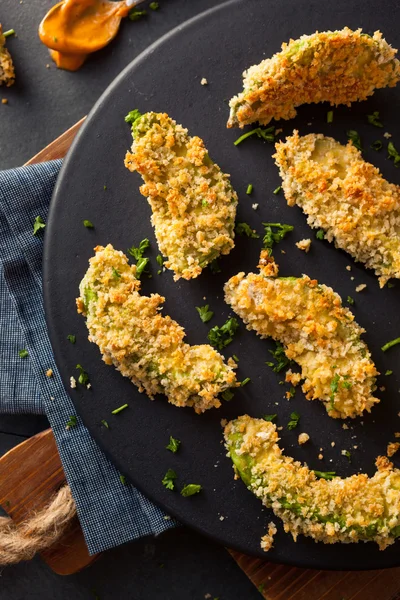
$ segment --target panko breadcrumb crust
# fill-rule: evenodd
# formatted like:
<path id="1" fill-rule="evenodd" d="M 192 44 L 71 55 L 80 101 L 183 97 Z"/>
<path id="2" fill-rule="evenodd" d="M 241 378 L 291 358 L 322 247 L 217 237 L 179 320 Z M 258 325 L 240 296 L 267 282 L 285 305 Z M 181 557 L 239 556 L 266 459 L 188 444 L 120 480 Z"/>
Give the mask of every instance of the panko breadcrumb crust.
<path id="1" fill-rule="evenodd" d="M 237 126 L 241 127 L 256 122 L 266 126 L 272 119 L 292 119 L 297 113 L 295 108 L 303 104 L 327 101 L 334 105 L 344 104 L 350 106 L 351 102 L 365 100 L 378 88 L 394 87 L 400 78 L 400 63 L 395 57 L 397 50 L 393 49 L 382 37 L 380 32 L 376 31 L 372 37 L 363 33 L 361 29 L 354 31 L 346 27 L 339 31 L 329 31 L 302 36 L 298 39 L 282 44 L 282 51 L 243 72 L 244 91 L 231 99 L 228 127 Z"/>
<path id="2" fill-rule="evenodd" d="M 262 251 L 260 263 L 260 274 L 246 274 L 242 272 L 231 278 L 225 285 L 225 300 L 242 319 L 249 330 L 253 330 L 263 338 L 270 337 L 282 343 L 287 357 L 297 362 L 301 368 L 302 388 L 308 400 L 322 400 L 329 415 L 334 418 L 354 418 L 380 401 L 373 396 L 377 371 L 367 346 L 360 336 L 365 331 L 355 322 L 353 314 L 347 307 L 343 307 L 340 296 L 329 287 L 305 275 L 300 278 L 292 277 L 278 277 L 278 267 L 266 251 Z"/>
<path id="3" fill-rule="evenodd" d="M 184 330 L 175 320 L 160 314 L 161 306 L 165 299 L 156 293 L 149 297 L 140 295 L 140 282 L 136 277 L 136 265 L 129 265 L 126 256 L 109 244 L 105 247 L 99 246 L 95 248 L 95 256 L 90 259 L 89 268 L 80 285 L 80 296 L 77 300 L 78 312 L 84 314 L 89 332 L 89 341 L 98 345 L 104 361 L 108 365 L 113 364 L 122 375 L 128 378 L 151 398 L 158 393 L 165 394 L 169 402 L 179 407 L 188 406 L 193 407 L 196 413 L 201 413 L 208 409 L 221 406 L 217 395 L 229 388 L 237 385 L 234 370 L 224 362 L 224 358 L 209 345 L 190 345 L 183 342 Z"/>
<path id="4" fill-rule="evenodd" d="M 330 480 L 318 479 L 312 470 L 284 454 L 278 445 L 279 439 L 275 424 L 244 415 L 228 423 L 224 431 L 226 447 L 233 462 L 235 471 L 254 494 L 283 521 L 285 531 L 291 533 L 295 541 L 300 533 L 326 544 L 375 541 L 382 551 L 393 543 L 400 534 L 400 473 L 386 457 L 378 457 L 376 464 L 378 470 L 372 478 L 363 473 L 344 478 L 336 477 Z"/>
<path id="5" fill-rule="evenodd" d="M 345 146 L 331 138 L 316 133 L 301 137 L 296 130 L 285 141 L 276 143 L 275 162 L 279 168 L 285 197 L 289 206 L 298 205 L 307 216 L 307 221 L 310 227 L 324 229 L 326 239 L 347 252 L 356 259 L 375 271 L 381 287 L 391 278 L 400 278 L 400 187 L 385 180 L 377 168 L 363 159 L 361 152 L 354 147 L 351 141 Z"/>
<path id="6" fill-rule="evenodd" d="M 223 173 L 218 165 L 211 160 L 202 140 L 198 136 L 190 137 L 187 130 L 170 118 L 167 114 L 150 112 L 143 115 L 134 122 L 132 129 L 134 139 L 131 151 L 126 154 L 125 165 L 130 171 L 136 171 L 142 176 L 144 183 L 140 188 L 141 195 L 146 196 L 152 210 L 152 222 L 160 251 L 166 257 L 165 266 L 175 272 L 174 279 L 184 278 L 189 279 L 197 277 L 205 266 L 221 254 L 228 254 L 234 246 L 234 225 L 238 198 L 229 180 L 229 175 Z"/>
<path id="7" fill-rule="evenodd" d="M 6 40 L 2 32 L 2 27 L 0 23 L 0 85 L 4 84 L 9 88 L 15 81 L 15 74 L 13 62 L 10 54 L 8 50 L 5 46 Z"/>

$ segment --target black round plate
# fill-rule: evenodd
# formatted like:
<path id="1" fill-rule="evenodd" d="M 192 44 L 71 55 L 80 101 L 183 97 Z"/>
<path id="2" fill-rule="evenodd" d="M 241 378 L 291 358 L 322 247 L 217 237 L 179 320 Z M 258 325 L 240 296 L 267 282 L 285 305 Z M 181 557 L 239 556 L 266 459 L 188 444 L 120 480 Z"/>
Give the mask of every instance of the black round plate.
<path id="1" fill-rule="evenodd" d="M 373 0 L 352 1 L 290 0 L 247 0 L 226 3 L 175 29 L 134 61 L 105 92 L 92 111 L 65 161 L 53 198 L 46 236 L 44 267 L 44 289 L 48 323 L 56 360 L 66 387 L 90 432 L 123 473 L 167 512 L 223 544 L 268 559 L 308 567 L 346 569 L 378 568 L 400 564 L 397 544 L 381 553 L 375 544 L 323 545 L 302 537 L 296 543 L 279 528 L 273 549 L 266 555 L 260 550 L 260 539 L 273 515 L 238 481 L 234 481 L 230 460 L 225 455 L 220 421 L 246 413 L 256 417 L 277 412 L 284 451 L 318 470 L 334 470 L 343 477 L 361 471 L 373 474 L 375 460 L 400 428 L 400 389 L 399 346 L 384 355 L 380 349 L 384 343 L 400 334 L 398 307 L 400 283 L 380 291 L 375 275 L 329 244 L 316 239 L 298 208 L 289 208 L 282 194 L 272 194 L 281 182 L 272 158 L 273 146 L 253 137 L 236 148 L 233 144 L 240 130 L 227 130 L 228 100 L 242 88 L 242 70 L 279 51 L 281 42 L 320 30 L 362 27 L 368 34 L 379 28 L 390 43 L 399 46 L 400 4 L 392 0 L 378 4 Z M 88 342 L 85 321 L 76 313 L 75 298 L 95 245 L 111 243 L 122 251 L 146 237 L 151 240 L 151 278 L 143 278 L 143 293 L 159 292 L 166 297 L 165 311 L 185 327 L 189 344 L 207 343 L 208 328 L 224 322 L 231 313 L 223 298 L 223 283 L 238 271 L 255 271 L 262 240 L 236 237 L 236 246 L 229 256 L 220 260 L 221 274 L 212 274 L 207 268 L 197 280 L 173 282 L 171 271 L 157 276 L 157 247 L 150 223 L 150 208 L 138 189 L 142 179 L 124 168 L 124 156 L 131 143 L 130 129 L 123 117 L 134 108 L 145 111 L 164 111 L 204 140 L 212 158 L 230 175 L 239 196 L 238 221 L 246 221 L 262 235 L 262 221 L 292 223 L 296 229 L 273 251 L 284 275 L 306 274 L 334 288 L 345 299 L 349 295 L 356 299 L 353 309 L 357 320 L 367 331 L 365 337 L 381 374 L 392 369 L 393 375 L 379 378 L 381 402 L 369 416 L 347 423 L 329 418 L 320 402 L 307 402 L 299 388 L 291 401 L 284 397 L 283 377 L 266 366 L 273 344 L 245 330 L 244 324 L 223 354 L 239 356 L 238 379 L 251 378 L 251 382 L 236 392 L 234 400 L 199 417 L 190 409 L 177 409 L 161 397 L 152 402 L 118 372 L 102 363 L 97 346 Z M 400 172 L 387 157 L 386 130 L 400 150 L 400 86 L 378 91 L 369 101 L 335 109 L 333 123 L 326 123 L 327 104 L 300 107 L 296 120 L 277 123 L 286 135 L 298 128 L 300 133 L 321 132 L 345 142 L 347 129 L 359 131 L 367 159 L 379 166 L 387 180 L 400 184 Z M 164 488 L 161 481 L 168 467 L 177 471 L 179 484 L 198 483 L 204 487 L 201 494 L 186 499 Z M 69 380 L 78 362 L 89 372 L 93 389 L 69 389 Z M 208 303 L 215 314 L 207 326 L 201 322 L 194 307 Z M 181 450 L 175 455 L 164 449 L 171 434 L 182 441 Z M 369 126 L 366 115 L 379 110 L 385 128 Z M 314 241 L 308 255 L 296 249 L 295 241 L 309 237 Z M 299 427 L 291 432 L 286 426 L 294 409 L 301 414 Z M 312 440 L 302 448 L 296 443 L 299 432 L 308 432 Z M 384 149 L 379 153 L 369 147 L 377 138 L 383 141 Z M 114 417 L 110 412 L 127 401 L 129 409 Z M 77 334 L 77 345 L 71 345 L 66 338 L 70 333 Z M 93 231 L 82 226 L 83 218 L 94 222 Z M 354 287 L 365 282 L 368 289 L 356 294 Z M 249 182 L 255 187 L 251 197 L 244 193 Z M 102 418 L 110 421 L 109 431 L 100 425 Z M 352 452 L 350 462 L 341 450 Z M 204 76 L 209 85 L 199 84 Z"/>

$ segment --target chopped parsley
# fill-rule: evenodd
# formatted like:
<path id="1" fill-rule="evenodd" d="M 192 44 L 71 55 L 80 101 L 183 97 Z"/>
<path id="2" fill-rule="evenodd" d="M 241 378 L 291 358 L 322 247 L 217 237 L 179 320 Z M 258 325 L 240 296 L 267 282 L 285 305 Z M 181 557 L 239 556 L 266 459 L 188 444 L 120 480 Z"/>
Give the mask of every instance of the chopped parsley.
<path id="1" fill-rule="evenodd" d="M 251 194 L 253 190 L 253 186 L 252 184 L 248 184 L 246 191 L 246 194 L 249 195 Z"/>
<path id="2" fill-rule="evenodd" d="M 145 238 L 140 243 L 138 247 L 133 246 L 127 250 L 130 255 L 136 260 L 136 278 L 139 279 L 144 271 L 145 271 L 146 267 L 149 262 L 149 258 L 144 258 L 143 255 L 145 251 L 150 245 L 149 239 Z"/>
<path id="3" fill-rule="evenodd" d="M 291 430 L 292 430 L 298 426 L 300 418 L 300 414 L 296 412 L 292 412 L 290 416 L 291 420 L 288 423 L 288 429 Z"/>
<path id="4" fill-rule="evenodd" d="M 261 583 L 258 587 L 258 591 L 261 593 L 263 593 L 264 587 L 265 587 L 265 583 Z"/>
<path id="5" fill-rule="evenodd" d="M 120 278 L 121 276 L 120 272 L 114 267 L 112 267 L 113 277 L 116 278 Z"/>
<path id="6" fill-rule="evenodd" d="M 374 111 L 371 115 L 367 115 L 367 119 L 369 124 L 382 128 L 383 126 L 382 122 L 379 119 L 379 111 Z"/>
<path id="7" fill-rule="evenodd" d="M 135 109 L 131 111 L 125 116 L 125 122 L 132 124 L 139 118 L 142 116 L 142 115 L 138 109 Z"/>
<path id="8" fill-rule="evenodd" d="M 127 481 L 125 476 L 121 474 L 119 476 L 120 481 L 123 485 L 127 485 Z"/>
<path id="9" fill-rule="evenodd" d="M 168 469 L 165 475 L 162 480 L 162 484 L 168 489 L 170 490 L 174 490 L 175 486 L 174 480 L 178 477 L 175 471 L 171 469 Z"/>
<path id="10" fill-rule="evenodd" d="M 327 112 L 327 118 L 326 116 L 327 123 L 332 123 L 333 121 L 333 111 L 331 110 Z"/>
<path id="11" fill-rule="evenodd" d="M 3 33 L 3 36 L 6 38 L 10 36 L 15 34 L 15 30 L 14 29 L 10 29 Z"/>
<path id="12" fill-rule="evenodd" d="M 266 414 L 262 417 L 265 421 L 269 422 L 273 422 L 276 419 L 277 415 L 278 414 Z"/>
<path id="13" fill-rule="evenodd" d="M 109 425 L 107 421 L 105 420 L 101 420 L 101 424 L 108 429 L 109 429 Z"/>
<path id="14" fill-rule="evenodd" d="M 210 269 L 213 274 L 217 274 L 221 272 L 221 269 L 217 260 L 218 259 L 215 259 L 209 263 L 209 265 Z"/>
<path id="15" fill-rule="evenodd" d="M 289 398 L 291 398 L 295 396 L 296 391 L 294 387 L 291 387 L 288 391 Z"/>
<path id="16" fill-rule="evenodd" d="M 323 229 L 319 229 L 316 234 L 316 238 L 320 240 L 324 240 L 325 234 L 324 230 Z"/>
<path id="17" fill-rule="evenodd" d="M 89 220 L 83 220 L 83 225 L 87 228 L 91 229 L 95 227 L 94 226 L 93 223 Z"/>
<path id="18" fill-rule="evenodd" d="M 357 131 L 353 130 L 349 130 L 346 132 L 349 139 L 358 150 L 362 151 L 363 149 L 361 145 L 361 140 L 359 135 Z"/>
<path id="19" fill-rule="evenodd" d="M 385 352 L 392 347 L 398 344 L 400 344 L 400 337 L 397 338 L 392 340 L 386 343 L 381 349 L 384 353 Z"/>
<path id="20" fill-rule="evenodd" d="M 285 368 L 289 367 L 292 361 L 287 357 L 285 353 L 284 346 L 279 342 L 275 342 L 276 346 L 275 350 L 268 350 L 273 357 L 276 363 L 272 362 L 266 362 L 267 366 L 271 367 L 274 372 L 279 373 Z"/>
<path id="21" fill-rule="evenodd" d="M 336 475 L 336 472 L 324 472 L 316 470 L 314 470 L 314 474 L 319 478 L 329 480 L 333 479 Z"/>
<path id="22" fill-rule="evenodd" d="M 275 142 L 275 136 L 274 132 L 275 130 L 275 126 L 272 126 L 265 129 L 259 127 L 247 132 L 238 138 L 234 143 L 235 147 L 236 146 L 243 142 L 243 141 L 251 136 L 255 135 L 259 138 L 271 143 Z"/>
<path id="23" fill-rule="evenodd" d="M 244 379 L 240 384 L 241 387 L 243 387 L 249 383 L 252 380 L 248 377 Z"/>
<path id="24" fill-rule="evenodd" d="M 381 140 L 376 140 L 376 141 L 372 143 L 371 148 L 377 151 L 380 151 L 382 149 L 383 145 Z"/>
<path id="25" fill-rule="evenodd" d="M 388 156 L 389 158 L 393 158 L 395 167 L 398 167 L 400 163 L 400 155 L 391 141 L 388 144 Z"/>
<path id="26" fill-rule="evenodd" d="M 337 372 L 330 383 L 331 396 L 330 394 L 331 408 L 332 409 L 334 409 L 334 402 L 335 394 L 337 393 L 340 376 Z"/>
<path id="27" fill-rule="evenodd" d="M 138 260 L 143 257 L 144 252 L 150 245 L 148 238 L 144 238 L 140 243 L 138 247 L 132 246 L 132 247 L 128 249 L 128 253 L 134 258 Z"/>
<path id="28" fill-rule="evenodd" d="M 199 314 L 200 318 L 203 323 L 206 323 L 213 317 L 214 313 L 213 311 L 209 310 L 209 306 L 208 304 L 202 307 L 195 307 Z"/>
<path id="29" fill-rule="evenodd" d="M 245 236 L 246 236 L 250 238 L 258 238 L 260 237 L 247 223 L 243 222 L 236 224 L 235 231 L 238 235 Z"/>
<path id="30" fill-rule="evenodd" d="M 159 8 L 159 2 L 152 2 L 149 4 L 149 8 L 154 11 L 158 10 Z"/>
<path id="31" fill-rule="evenodd" d="M 278 223 L 262 223 L 265 229 L 265 234 L 263 238 L 263 248 L 268 250 L 271 256 L 273 245 L 283 240 L 287 233 L 293 230 L 295 228 L 291 225 L 284 224 Z"/>
<path id="32" fill-rule="evenodd" d="M 223 400 L 228 402 L 232 400 L 234 396 L 234 394 L 230 389 L 226 389 L 221 395 L 221 396 Z"/>
<path id="33" fill-rule="evenodd" d="M 126 404 L 122 405 L 119 407 L 115 409 L 110 413 L 114 415 L 118 414 L 127 408 L 129 406 L 126 402 Z"/>
<path id="34" fill-rule="evenodd" d="M 132 21 L 136 21 L 147 15 L 147 11 L 145 10 L 139 10 L 135 7 L 131 9 L 128 15 L 130 20 Z"/>
<path id="35" fill-rule="evenodd" d="M 351 305 L 354 305 L 355 303 L 354 299 L 350 296 L 347 296 L 347 303 Z"/>
<path id="36" fill-rule="evenodd" d="M 34 222 L 33 227 L 33 235 L 36 235 L 40 230 L 45 228 L 46 226 L 46 225 L 40 216 L 37 216 Z"/>
<path id="37" fill-rule="evenodd" d="M 103 190 L 106 191 L 107 190 L 107 186 L 105 185 L 103 185 Z"/>
<path id="38" fill-rule="evenodd" d="M 200 492 L 202 488 L 202 486 L 198 484 L 189 484 L 184 486 L 180 493 L 183 497 L 187 497 L 191 496 Z"/>
<path id="39" fill-rule="evenodd" d="M 157 274 L 161 274 L 162 273 L 162 269 L 164 261 L 163 256 L 160 254 L 158 254 L 156 258 L 156 259 L 157 264 L 161 267 L 157 272 Z"/>
<path id="40" fill-rule="evenodd" d="M 89 378 L 88 374 L 79 363 L 76 366 L 76 369 L 80 371 L 79 377 L 78 378 L 78 382 L 83 385 L 88 385 L 89 383 Z"/>
<path id="41" fill-rule="evenodd" d="M 67 335 L 67 337 L 68 341 L 72 344 L 75 344 L 76 340 L 76 336 L 71 334 Z"/>
<path id="42" fill-rule="evenodd" d="M 237 363 L 239 362 L 239 358 L 235 355 L 232 355 L 232 357 L 235 361 Z"/>
<path id="43" fill-rule="evenodd" d="M 221 327 L 215 326 L 209 331 L 208 335 L 208 339 L 213 346 L 220 350 L 221 350 L 229 344 L 231 343 L 236 332 L 239 327 L 239 323 L 235 317 L 230 317 Z"/>
<path id="44" fill-rule="evenodd" d="M 21 358 L 25 358 L 29 355 L 27 350 L 26 349 L 23 349 L 19 350 L 19 357 Z"/>
<path id="45" fill-rule="evenodd" d="M 391 370 L 386 370 L 385 375 L 386 376 L 392 375 L 393 373 L 393 371 Z"/>
<path id="46" fill-rule="evenodd" d="M 346 450 L 342 450 L 342 455 L 346 456 L 351 463 L 351 455 L 350 451 Z"/>
<path id="47" fill-rule="evenodd" d="M 170 439 L 168 444 L 166 447 L 166 449 L 170 450 L 172 453 L 176 453 L 179 449 L 181 442 L 181 441 L 177 439 L 170 435 Z"/>
<path id="48" fill-rule="evenodd" d="M 388 288 L 391 289 L 395 287 L 395 283 L 394 282 L 390 282 L 390 280 L 387 285 Z"/>
<path id="49" fill-rule="evenodd" d="M 273 192 L 274 195 L 278 195 L 282 189 L 282 186 L 278 186 Z"/>
<path id="50" fill-rule="evenodd" d="M 66 428 L 69 429 L 72 427 L 75 427 L 77 424 L 77 417 L 73 415 L 74 416 L 70 416 L 68 422 L 67 420 Z"/>

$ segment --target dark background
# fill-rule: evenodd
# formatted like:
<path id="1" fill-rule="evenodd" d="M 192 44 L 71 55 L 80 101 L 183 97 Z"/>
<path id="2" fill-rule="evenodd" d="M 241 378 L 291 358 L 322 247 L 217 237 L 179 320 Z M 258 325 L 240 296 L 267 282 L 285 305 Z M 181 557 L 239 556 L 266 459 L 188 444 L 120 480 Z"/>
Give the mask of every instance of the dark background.
<path id="1" fill-rule="evenodd" d="M 18 35 L 7 42 L 16 67 L 16 84 L 11 88 L 0 88 L 0 98 L 8 98 L 8 105 L 0 104 L 0 169 L 6 169 L 21 165 L 87 113 L 104 90 L 120 71 L 147 46 L 176 25 L 219 2 L 215 0 L 160 0 L 160 8 L 158 12 L 148 11 L 148 17 L 138 22 L 123 21 L 118 37 L 110 46 L 96 54 L 76 73 L 57 70 L 40 42 L 36 32 L 41 18 L 54 2 L 50 0 L 0 0 L 0 20 L 4 30 L 14 28 Z M 75 576 L 63 577 L 55 575 L 38 557 L 32 561 L 4 569 L 0 572 L 1 600 L 54 599 L 81 600 L 85 599 L 176 600 L 203 599 L 207 593 L 220 600 L 252 600 L 261 596 L 224 549 L 182 527 L 155 538 L 148 538 L 105 553 L 93 566 Z M 45 417 L 0 415 L 0 455 L 30 436 L 46 428 L 48 424 Z"/>

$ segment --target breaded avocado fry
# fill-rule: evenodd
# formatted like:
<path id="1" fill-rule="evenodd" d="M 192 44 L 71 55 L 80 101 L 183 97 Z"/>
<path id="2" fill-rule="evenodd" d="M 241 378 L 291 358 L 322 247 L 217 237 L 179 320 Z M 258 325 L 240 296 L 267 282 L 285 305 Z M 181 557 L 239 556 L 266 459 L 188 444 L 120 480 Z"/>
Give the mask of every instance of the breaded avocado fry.
<path id="1" fill-rule="evenodd" d="M 394 87 L 400 78 L 400 63 L 395 57 L 396 51 L 382 37 L 378 30 L 371 36 L 361 33 L 361 29 L 353 31 L 346 27 L 342 30 L 322 32 L 302 36 L 298 39 L 282 44 L 282 51 L 243 72 L 245 90 L 230 100 L 230 115 L 227 127 L 242 126 L 256 122 L 266 126 L 272 119 L 290 119 L 296 115 L 296 107 L 305 104 L 327 101 L 334 105 L 344 104 L 349 106 L 352 102 L 367 99 L 377 88 Z"/>
<path id="2" fill-rule="evenodd" d="M 224 362 L 224 358 L 209 345 L 191 346 L 183 341 L 185 334 L 183 328 L 168 316 L 162 316 L 159 311 L 165 299 L 156 293 L 149 297 L 140 295 L 140 282 L 135 276 L 137 266 L 128 264 L 128 259 L 123 253 L 109 246 L 95 248 L 96 255 L 89 260 L 90 266 L 80 285 L 80 296 L 77 300 L 78 311 L 86 317 L 90 341 L 98 345 L 105 363 L 113 365 L 151 398 L 158 393 L 166 394 L 169 402 L 179 407 L 190 406 L 198 413 L 221 404 L 217 394 L 237 384 L 234 370 Z"/>
<path id="3" fill-rule="evenodd" d="M 386 457 L 379 457 L 376 462 L 378 470 L 372 478 L 363 473 L 346 478 L 334 477 L 330 480 L 318 479 L 312 470 L 284 454 L 277 443 L 279 438 L 274 424 L 261 419 L 256 419 L 245 415 L 228 423 L 225 429 L 225 442 L 236 472 L 251 491 L 283 521 L 285 531 L 290 532 L 295 541 L 299 533 L 327 544 L 375 541 L 381 550 L 392 544 L 400 534 L 400 473 Z"/>
<path id="4" fill-rule="evenodd" d="M 301 137 L 296 130 L 287 140 L 277 143 L 274 157 L 282 178 L 282 185 L 287 202 L 291 206 L 297 204 L 307 216 L 309 226 L 325 230 L 325 238 L 350 254 L 356 259 L 375 271 L 381 287 L 391 278 L 400 278 L 400 187 L 385 180 L 378 169 L 364 160 L 361 153 L 349 142 L 345 147 L 333 139 L 319 134 L 311 134 Z"/>
<path id="5" fill-rule="evenodd" d="M 15 81 L 15 74 L 13 62 L 10 54 L 8 50 L 5 46 L 6 38 L 3 33 L 1 23 L 0 26 L 0 85 L 4 84 L 9 88 Z"/>
<path id="6" fill-rule="evenodd" d="M 376 388 L 375 379 L 378 374 L 367 346 L 360 337 L 364 330 L 354 320 L 354 316 L 348 308 L 343 307 L 340 296 L 330 288 L 304 275 L 300 278 L 292 277 L 278 277 L 278 267 L 264 250 L 261 255 L 260 274 L 251 274 L 240 273 L 230 279 L 225 285 L 225 300 L 243 320 L 249 330 L 254 330 L 263 338 L 270 337 L 283 344 L 286 356 L 301 366 L 301 377 L 304 381 L 302 388 L 308 400 L 322 400 L 329 415 L 334 418 L 353 418 L 362 414 L 364 410 L 370 411 L 372 406 L 380 401 L 372 395 Z M 294 375 L 289 372 L 286 377 L 289 382 Z"/>
<path id="7" fill-rule="evenodd" d="M 126 154 L 125 164 L 128 169 L 140 173 L 144 181 L 139 191 L 147 198 L 152 210 L 152 221 L 160 251 L 167 259 L 165 266 L 175 272 L 174 279 L 184 278 L 189 279 L 197 277 L 210 262 L 221 254 L 228 254 L 234 246 L 234 226 L 237 202 L 237 194 L 233 189 L 228 176 L 210 158 L 202 140 L 198 136 L 191 137 L 185 129 L 166 114 L 150 112 L 136 118 L 132 125 L 133 143 L 131 151 Z"/>

